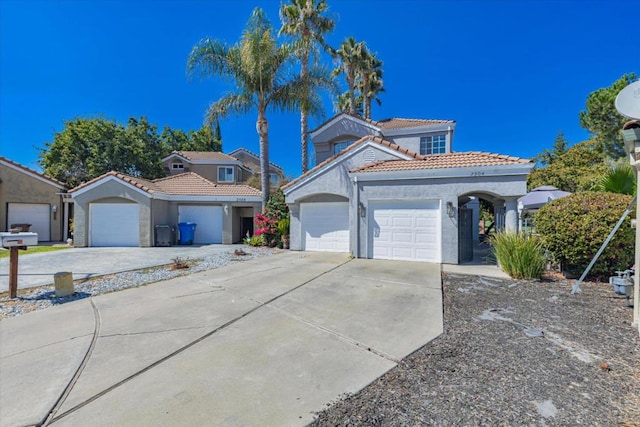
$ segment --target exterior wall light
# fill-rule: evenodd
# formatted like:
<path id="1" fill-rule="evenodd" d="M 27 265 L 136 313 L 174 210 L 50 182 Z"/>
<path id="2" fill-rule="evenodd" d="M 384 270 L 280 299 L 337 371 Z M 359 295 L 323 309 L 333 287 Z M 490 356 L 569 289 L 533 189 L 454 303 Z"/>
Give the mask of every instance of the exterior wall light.
<path id="1" fill-rule="evenodd" d="M 450 201 L 448 201 L 446 205 L 447 214 L 449 217 L 453 217 L 454 215 L 454 210 L 453 203 Z"/>
<path id="2" fill-rule="evenodd" d="M 366 214 L 366 209 L 363 203 L 361 201 L 358 205 L 358 212 L 360 217 L 364 218 Z"/>

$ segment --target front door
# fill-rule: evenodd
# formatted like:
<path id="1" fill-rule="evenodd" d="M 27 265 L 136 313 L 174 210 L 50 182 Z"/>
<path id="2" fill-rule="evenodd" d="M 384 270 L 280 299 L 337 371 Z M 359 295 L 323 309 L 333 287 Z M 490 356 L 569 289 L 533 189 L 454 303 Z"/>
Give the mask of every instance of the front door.
<path id="1" fill-rule="evenodd" d="M 472 226 L 473 216 L 473 209 L 459 208 L 458 211 L 459 253 L 459 263 L 469 262 L 473 262 L 473 230 Z"/>

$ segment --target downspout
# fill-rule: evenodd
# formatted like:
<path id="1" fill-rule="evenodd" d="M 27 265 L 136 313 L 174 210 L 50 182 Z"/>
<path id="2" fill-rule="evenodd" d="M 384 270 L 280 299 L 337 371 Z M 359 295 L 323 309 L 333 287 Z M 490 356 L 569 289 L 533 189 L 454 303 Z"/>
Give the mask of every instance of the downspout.
<path id="1" fill-rule="evenodd" d="M 359 193 L 358 180 L 357 176 L 354 176 L 353 181 L 355 188 L 356 197 L 355 199 L 356 203 L 355 206 L 356 226 L 356 230 L 355 255 L 354 253 L 355 258 L 360 258 L 360 211 L 359 213 L 360 207 L 360 200 Z"/>

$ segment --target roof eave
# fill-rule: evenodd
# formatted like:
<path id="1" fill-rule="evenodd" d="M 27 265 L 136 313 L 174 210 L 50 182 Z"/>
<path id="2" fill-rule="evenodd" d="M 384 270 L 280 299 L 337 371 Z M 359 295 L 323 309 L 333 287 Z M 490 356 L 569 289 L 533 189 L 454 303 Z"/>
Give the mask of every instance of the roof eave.
<path id="1" fill-rule="evenodd" d="M 533 167 L 533 163 L 520 163 L 516 164 L 479 166 L 448 168 L 432 168 L 390 171 L 369 172 L 365 171 L 356 172 L 351 170 L 349 174 L 358 178 L 359 181 L 375 181 L 398 180 L 425 179 L 450 178 L 473 178 L 495 176 L 501 176 L 528 175 Z"/>

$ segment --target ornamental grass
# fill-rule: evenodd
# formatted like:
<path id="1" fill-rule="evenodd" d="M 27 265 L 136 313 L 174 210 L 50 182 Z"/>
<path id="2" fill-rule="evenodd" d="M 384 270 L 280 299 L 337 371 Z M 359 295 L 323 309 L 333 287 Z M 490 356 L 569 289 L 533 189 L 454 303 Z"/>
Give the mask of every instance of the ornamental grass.
<path id="1" fill-rule="evenodd" d="M 511 233 L 499 232 L 490 237 L 490 242 L 494 255 L 501 269 L 512 278 L 517 279 L 539 279 L 545 270 L 547 260 L 544 254 L 544 249 L 540 240 L 537 236 L 530 235 L 523 233 Z"/>

